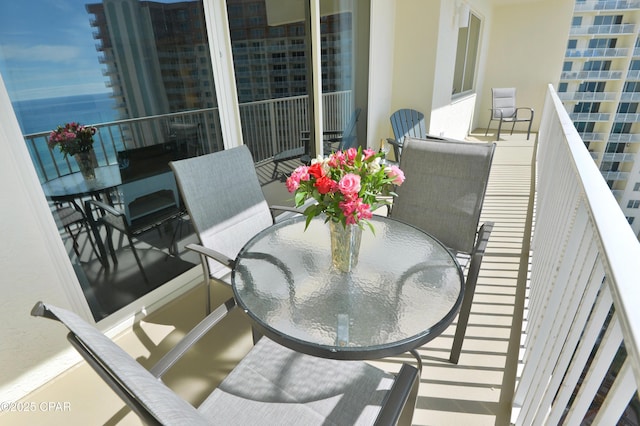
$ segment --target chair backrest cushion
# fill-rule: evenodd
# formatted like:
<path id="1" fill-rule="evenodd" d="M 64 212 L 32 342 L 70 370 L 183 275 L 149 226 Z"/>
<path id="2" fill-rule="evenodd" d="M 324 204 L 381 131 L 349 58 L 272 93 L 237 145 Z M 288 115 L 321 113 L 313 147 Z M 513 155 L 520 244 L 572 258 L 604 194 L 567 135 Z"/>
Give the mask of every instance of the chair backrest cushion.
<path id="1" fill-rule="evenodd" d="M 395 139 L 399 142 L 402 143 L 405 137 L 422 138 L 426 138 L 426 128 L 424 118 L 424 114 L 418 111 L 411 109 L 400 109 L 391 115 L 390 119 Z"/>
<path id="2" fill-rule="evenodd" d="M 169 163 L 175 174 L 178 185 L 195 231 L 202 245 L 215 250 L 233 259 L 247 241 L 260 231 L 273 224 L 272 216 L 259 183 L 251 153 L 245 145 L 240 147 Z M 210 260 L 209 265 L 212 274 L 224 268 L 217 262 Z"/>
<path id="3" fill-rule="evenodd" d="M 498 110 L 502 110 L 502 118 L 508 118 L 514 116 L 516 111 L 516 88 L 492 88 L 492 94 L 493 110 L 494 118 L 499 119 L 500 117 Z"/>
<path id="4" fill-rule="evenodd" d="M 391 212 L 391 217 L 411 224 L 434 236 L 453 251 L 470 254 L 474 245 L 494 151 L 496 144 L 405 138 L 400 164 L 407 180 L 396 191 L 398 195 L 394 200 Z"/>
<path id="5" fill-rule="evenodd" d="M 69 329 L 71 333 L 77 337 L 88 350 L 84 352 L 102 365 L 107 374 L 114 378 L 133 396 L 146 408 L 147 412 L 158 420 L 162 425 L 178 425 L 182 424 L 203 425 L 208 423 L 194 407 L 181 398 L 143 367 L 128 354 L 96 328 L 85 321 L 73 312 L 55 306 L 42 304 L 43 308 L 52 314 Z"/>

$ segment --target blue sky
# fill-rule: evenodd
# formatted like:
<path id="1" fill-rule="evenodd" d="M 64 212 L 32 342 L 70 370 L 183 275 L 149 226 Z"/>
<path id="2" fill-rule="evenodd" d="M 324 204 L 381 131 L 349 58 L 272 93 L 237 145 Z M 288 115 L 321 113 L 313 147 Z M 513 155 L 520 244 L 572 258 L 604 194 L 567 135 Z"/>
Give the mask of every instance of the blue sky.
<path id="1" fill-rule="evenodd" d="M 92 1 L 68 0 L 29 0 L 27 1 L 3 1 L 0 7 L 0 73 L 12 101 L 28 99 L 44 98 L 93 93 L 108 92 L 105 83 L 108 79 L 102 75 L 102 65 L 98 62 L 99 54 L 95 47 L 99 42 L 93 39 L 94 30 L 89 23 L 93 16 L 87 13 L 85 6 Z"/>

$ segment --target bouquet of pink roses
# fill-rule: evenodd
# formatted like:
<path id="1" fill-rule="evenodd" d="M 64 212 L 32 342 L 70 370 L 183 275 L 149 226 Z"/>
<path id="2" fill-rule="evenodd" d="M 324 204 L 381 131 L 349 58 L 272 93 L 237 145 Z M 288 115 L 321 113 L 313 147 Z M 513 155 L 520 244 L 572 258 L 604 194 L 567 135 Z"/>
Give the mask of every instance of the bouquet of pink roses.
<path id="1" fill-rule="evenodd" d="M 66 158 L 67 155 L 74 155 L 81 152 L 87 152 L 92 150 L 94 141 L 93 137 L 98 130 L 92 126 L 85 126 L 75 122 L 71 122 L 58 127 L 49 134 L 48 145 L 53 150 L 57 145 Z"/>
<path id="2" fill-rule="evenodd" d="M 294 170 L 286 182 L 287 189 L 294 194 L 296 207 L 301 207 L 307 199 L 312 198 L 317 202 L 305 209 L 306 222 L 307 226 L 314 217 L 324 213 L 328 221 L 340 222 L 344 225 L 361 225 L 364 221 L 373 230 L 372 226 L 368 221 L 377 207 L 390 204 L 389 199 L 382 199 L 381 196 L 397 195 L 392 191 L 394 185 L 400 185 L 405 181 L 404 173 L 396 166 L 386 166 L 381 163 L 382 154 L 369 149 L 357 149 L 351 148 L 345 151 L 338 151 L 325 158 L 314 159 L 310 166 L 301 166 Z"/>

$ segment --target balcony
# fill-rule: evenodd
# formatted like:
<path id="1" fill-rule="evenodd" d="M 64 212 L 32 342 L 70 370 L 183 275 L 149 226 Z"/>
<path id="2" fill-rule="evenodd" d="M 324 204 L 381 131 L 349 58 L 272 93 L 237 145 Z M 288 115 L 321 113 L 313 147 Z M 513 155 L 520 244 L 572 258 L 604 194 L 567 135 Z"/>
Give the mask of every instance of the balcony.
<path id="1" fill-rule="evenodd" d="M 568 58 L 609 58 L 626 57 L 628 54 L 628 48 L 587 48 L 585 49 L 567 49 L 565 56 Z"/>
<path id="2" fill-rule="evenodd" d="M 611 11 L 622 10 L 635 10 L 640 9 L 640 1 L 634 0 L 589 0 L 587 1 L 580 1 L 576 2 L 575 9 L 576 12 Z"/>
<path id="3" fill-rule="evenodd" d="M 595 25 L 584 27 L 586 26 L 575 26 L 571 27 L 570 34 L 572 36 L 608 35 L 630 35 L 635 33 L 635 24 L 614 24 L 610 25 Z"/>
<path id="4" fill-rule="evenodd" d="M 563 92 L 558 94 L 559 98 L 563 101 L 569 101 L 582 102 L 589 101 L 608 102 L 612 102 L 616 100 L 617 96 L 617 92 Z"/>
<path id="5" fill-rule="evenodd" d="M 556 95 L 550 87 L 536 144 L 519 133 L 498 142 L 482 217 L 496 222 L 482 267 L 469 326 L 458 366 L 447 363 L 454 326 L 419 350 L 425 364 L 414 419 L 414 424 L 556 424 L 563 418 L 569 425 L 588 420 L 634 419 L 634 402 L 629 404 L 640 382 L 640 349 L 638 342 L 640 315 L 633 302 L 639 298 L 635 265 L 640 257 L 640 246 Z M 25 401 L 70 401 L 72 407 L 82 407 L 64 415 L 66 424 L 104 423 L 114 419 L 136 424 L 135 417 L 124 409 L 116 396 L 83 364 L 28 396 Z M 120 336 L 117 341 L 146 364 L 154 362 L 166 346 L 203 315 L 192 307 L 200 305 L 201 290 L 195 290 L 142 320 L 139 327 Z M 239 311 L 226 335 L 213 335 L 184 368 L 191 373 L 194 365 L 206 365 L 211 375 L 194 387 L 185 388 L 169 378 L 168 385 L 181 387 L 187 398 L 197 403 L 200 394 L 216 383 L 215 376 L 225 371 L 244 354 L 251 343 L 250 327 Z M 393 372 L 400 360 L 411 362 L 410 355 L 375 362 Z M 30 423 L 50 422 L 52 413 L 30 413 Z M 0 418 L 7 422 L 18 421 L 23 413 L 4 413 Z M 469 134 L 468 140 L 486 140 L 483 130 Z M 218 351 L 220 345 L 232 344 L 232 349 L 222 354 Z M 84 399 L 88 389 L 100 398 Z M 615 356 L 622 344 L 627 354 Z M 603 404 L 591 407 L 594 400 Z"/>
<path id="6" fill-rule="evenodd" d="M 561 75 L 561 80 L 617 80 L 621 79 L 623 75 L 623 71 L 581 71 L 577 72 L 563 72 Z"/>
<path id="7" fill-rule="evenodd" d="M 581 113 L 573 113 L 569 114 L 572 121 L 578 121 L 599 122 L 604 122 L 609 121 L 611 114 L 609 113 L 597 113 L 583 112 Z"/>

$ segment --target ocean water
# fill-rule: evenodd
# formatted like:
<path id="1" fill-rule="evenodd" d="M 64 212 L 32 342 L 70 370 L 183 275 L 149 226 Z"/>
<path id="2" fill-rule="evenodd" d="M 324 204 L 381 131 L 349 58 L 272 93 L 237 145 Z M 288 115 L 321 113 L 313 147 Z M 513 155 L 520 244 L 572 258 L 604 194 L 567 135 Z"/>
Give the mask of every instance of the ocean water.
<path id="1" fill-rule="evenodd" d="M 111 98 L 109 93 L 92 94 L 63 97 L 17 101 L 12 103 L 15 112 L 24 135 L 49 131 L 62 124 L 74 121 L 87 125 L 91 125 L 118 120 L 118 114 L 115 108 L 115 101 Z"/>
<path id="2" fill-rule="evenodd" d="M 92 125 L 119 120 L 115 102 L 108 93 L 101 93 L 74 96 L 18 101 L 12 103 L 16 115 L 23 134 L 27 135 L 48 132 L 68 122 L 76 122 L 86 125 Z M 46 137 L 40 137 L 36 139 L 35 145 L 26 144 L 39 177 L 42 182 L 57 176 L 59 172 L 63 174 L 76 171 L 75 161 L 68 163 L 63 159 L 63 155 L 56 150 L 52 157 L 46 142 Z M 115 153 L 110 146 L 106 146 L 107 151 L 99 161 L 101 165 L 115 161 Z M 58 164 L 59 169 L 57 171 L 54 161 Z"/>

